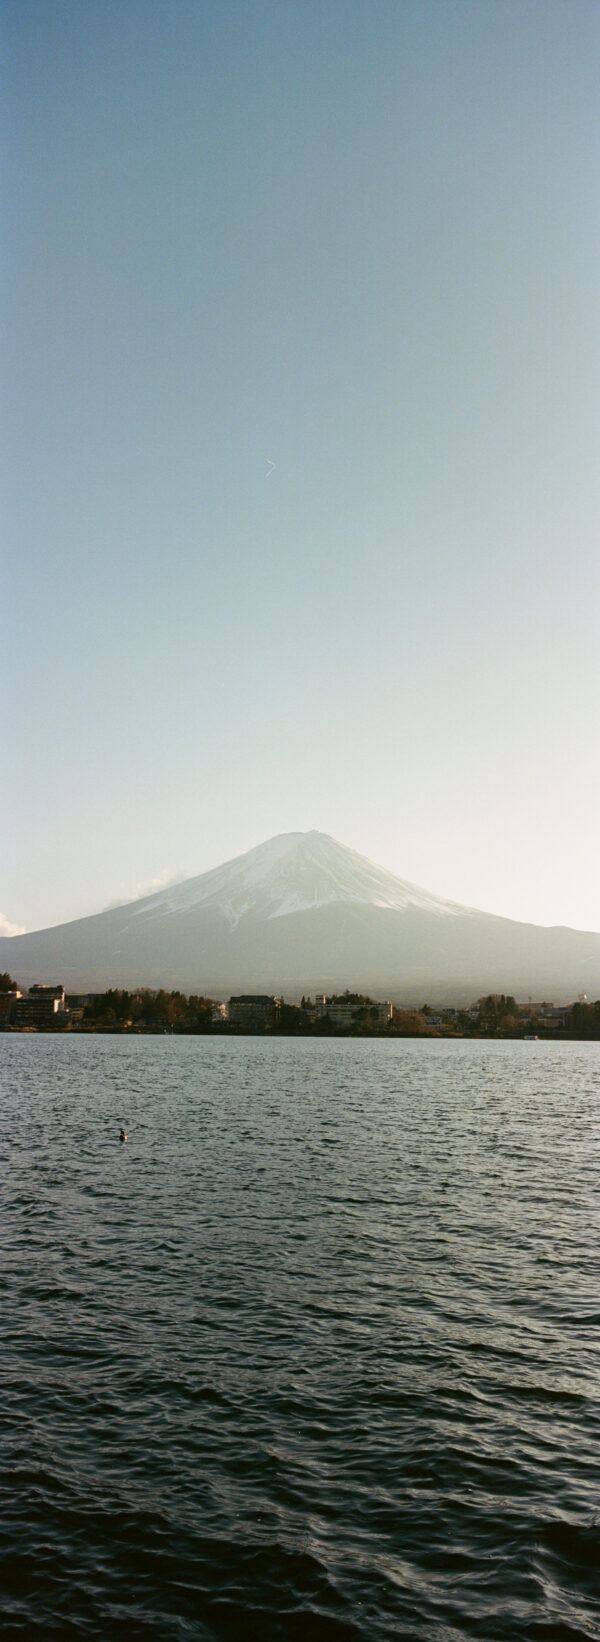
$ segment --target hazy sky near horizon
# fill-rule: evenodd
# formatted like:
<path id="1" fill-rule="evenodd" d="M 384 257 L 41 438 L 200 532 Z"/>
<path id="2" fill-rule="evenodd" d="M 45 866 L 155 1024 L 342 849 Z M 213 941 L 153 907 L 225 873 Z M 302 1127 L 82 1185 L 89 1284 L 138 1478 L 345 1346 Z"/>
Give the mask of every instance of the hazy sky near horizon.
<path id="1" fill-rule="evenodd" d="M 598 725 L 600 593 L 599 5 L 589 0 L 173 0 L 4 0 L 5 278 L 4 736 L 0 907 L 9 926 L 36 928 L 102 909 L 172 877 L 196 874 L 279 832 L 319 828 L 431 891 L 514 918 L 600 929 Z"/>

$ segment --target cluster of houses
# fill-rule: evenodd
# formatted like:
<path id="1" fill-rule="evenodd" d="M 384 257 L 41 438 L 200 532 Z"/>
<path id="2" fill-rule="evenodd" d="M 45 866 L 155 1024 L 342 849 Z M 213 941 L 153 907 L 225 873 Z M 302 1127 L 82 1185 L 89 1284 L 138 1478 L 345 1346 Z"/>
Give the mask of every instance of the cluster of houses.
<path id="1" fill-rule="evenodd" d="M 25 996 L 17 988 L 0 994 L 0 1026 L 55 1028 L 80 1023 L 85 1009 L 93 1000 L 92 995 L 67 995 L 63 986 L 33 985 Z M 303 1003 L 304 1013 L 312 1024 L 328 1018 L 333 1026 L 342 1029 L 358 1024 L 384 1027 L 392 1020 L 392 1006 L 389 1001 L 357 1000 L 351 997 L 329 997 L 325 994 L 316 994 L 314 1003 L 309 999 Z M 212 1005 L 212 1022 L 215 1027 L 228 1025 L 244 1030 L 263 1030 L 277 1026 L 281 1018 L 282 999 L 276 996 L 245 994 L 231 997 L 229 1001 Z"/>
<path id="2" fill-rule="evenodd" d="M 24 996 L 18 988 L 0 993 L 0 1028 L 35 1029 L 54 1029 L 78 1025 L 82 1022 L 85 1008 L 94 1002 L 94 995 L 67 995 L 63 986 L 33 985 Z M 371 1028 L 384 1029 L 392 1023 L 397 1012 L 388 1000 L 381 1002 L 351 994 L 329 996 L 321 992 L 313 1000 L 302 999 L 302 1012 L 312 1026 L 327 1020 L 334 1029 Z M 275 1028 L 282 1023 L 283 998 L 269 995 L 242 994 L 212 1005 L 212 1029 L 227 1028 L 259 1032 Z M 479 1021 L 483 999 L 465 1011 L 450 1007 L 423 1010 L 428 1030 L 452 1032 L 461 1017 L 462 1026 Z M 540 1024 L 544 1031 L 565 1028 L 573 1007 L 542 1004 L 535 1009 L 532 1024 Z"/>
<path id="3" fill-rule="evenodd" d="M 469 1022 L 474 1024 L 481 1018 L 481 1000 L 467 1009 L 460 1009 L 456 1007 L 446 1007 L 434 1010 L 427 1008 L 426 1013 L 427 1023 L 430 1028 L 441 1029 L 455 1024 L 466 1017 Z M 569 1005 L 557 1006 L 543 1003 L 534 1008 L 530 1006 L 531 1020 L 542 1024 L 545 1029 L 565 1027 L 573 1006 Z M 580 998 L 580 1002 L 587 1001 L 585 993 Z"/>
<path id="4" fill-rule="evenodd" d="M 344 1028 L 359 1024 L 368 1024 L 374 1026 L 385 1026 L 392 1020 L 392 1004 L 388 1001 L 382 1003 L 349 997 L 329 997 L 324 994 L 316 994 L 314 1002 L 303 1000 L 303 1012 L 311 1023 L 316 1023 L 328 1017 L 333 1027 Z M 226 1019 L 230 1025 L 250 1029 L 278 1025 L 282 1004 L 282 998 L 263 995 L 240 995 L 230 999 L 228 1004 L 219 1004 L 213 1012 L 213 1024 Z"/>

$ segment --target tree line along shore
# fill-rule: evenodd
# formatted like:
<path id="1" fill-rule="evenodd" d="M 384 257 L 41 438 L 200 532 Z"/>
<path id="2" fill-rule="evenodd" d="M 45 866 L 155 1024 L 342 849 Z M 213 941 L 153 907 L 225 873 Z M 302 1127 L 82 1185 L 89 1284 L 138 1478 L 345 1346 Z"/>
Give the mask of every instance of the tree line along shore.
<path id="1" fill-rule="evenodd" d="M 283 998 L 261 995 L 240 995 L 224 1003 L 204 996 L 164 990 L 110 988 L 101 994 L 66 994 L 63 987 L 34 986 L 24 996 L 8 974 L 0 975 L 0 1028 L 9 1031 L 218 1034 L 227 1035 L 261 1034 L 282 1036 L 475 1037 L 600 1040 L 600 1000 L 591 1003 L 584 997 L 569 1005 L 518 1003 L 512 995 L 490 993 L 467 1008 L 424 1004 L 418 1008 L 379 1002 L 362 993 L 317 994 L 315 999 L 303 997 L 300 1004 L 286 1003 Z"/>

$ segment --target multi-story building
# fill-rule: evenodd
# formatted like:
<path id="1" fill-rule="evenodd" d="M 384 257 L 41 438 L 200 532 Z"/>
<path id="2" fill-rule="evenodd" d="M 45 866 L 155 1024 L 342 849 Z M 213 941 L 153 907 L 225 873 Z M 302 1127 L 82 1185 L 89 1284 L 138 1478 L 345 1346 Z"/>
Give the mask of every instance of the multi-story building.
<path id="1" fill-rule="evenodd" d="M 380 1026 L 387 1026 L 392 1017 L 392 1006 L 389 1001 L 381 1002 L 369 999 L 360 1003 L 345 997 L 328 997 L 324 994 L 315 994 L 314 1021 L 322 1020 L 327 1016 L 335 1027 L 342 1028 L 353 1025 Z"/>
<path id="2" fill-rule="evenodd" d="M 231 1025 L 243 1027 L 250 1030 L 259 1029 L 275 1025 L 278 1019 L 281 999 L 265 995 L 239 995 L 230 999 L 228 1009 L 229 1021 Z"/>
<path id="3" fill-rule="evenodd" d="M 52 1026 L 61 1025 L 65 1016 L 65 993 L 63 985 L 54 987 L 36 985 L 29 989 L 28 995 L 19 999 L 15 1005 L 14 1016 L 14 1024 L 18 1026 Z"/>

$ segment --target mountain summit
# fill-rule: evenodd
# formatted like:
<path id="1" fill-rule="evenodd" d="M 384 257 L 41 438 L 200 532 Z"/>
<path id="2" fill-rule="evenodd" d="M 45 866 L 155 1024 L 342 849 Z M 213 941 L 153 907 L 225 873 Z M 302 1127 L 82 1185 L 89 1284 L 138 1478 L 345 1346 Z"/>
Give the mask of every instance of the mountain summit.
<path id="1" fill-rule="evenodd" d="M 129 904 L 36 933 L 0 939 L 0 969 L 8 969 L 21 984 L 62 982 L 69 991 L 98 991 L 110 986 L 175 988 L 222 998 L 238 991 L 283 993 L 289 1000 L 314 991 L 359 990 L 395 1000 L 464 1002 L 489 991 L 571 1000 L 584 991 L 595 997 L 600 993 L 600 936 L 566 929 L 546 929 L 489 915 L 437 897 L 381 868 L 320 832 L 281 834 L 217 868 Z"/>
<path id="2" fill-rule="evenodd" d="M 140 912 L 177 912 L 201 906 L 219 908 L 232 929 L 246 913 L 259 911 L 268 919 L 338 903 L 352 903 L 404 910 L 409 906 L 418 906 L 427 911 L 450 914 L 467 910 L 440 899 L 378 867 L 366 858 L 317 830 L 304 833 L 282 834 L 213 870 L 157 894 L 140 904 Z"/>

